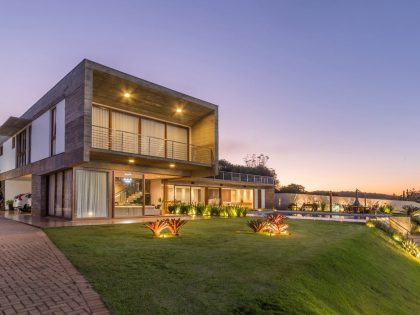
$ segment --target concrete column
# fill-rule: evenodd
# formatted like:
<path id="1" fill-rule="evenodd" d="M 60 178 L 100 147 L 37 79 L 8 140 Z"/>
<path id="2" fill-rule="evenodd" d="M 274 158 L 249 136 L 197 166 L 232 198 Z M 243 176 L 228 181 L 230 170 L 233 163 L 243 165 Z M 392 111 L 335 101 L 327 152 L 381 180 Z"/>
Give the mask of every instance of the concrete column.
<path id="1" fill-rule="evenodd" d="M 47 198 L 48 194 L 47 189 L 47 176 L 32 175 L 32 206 L 31 208 L 32 216 L 37 217 L 42 217 L 47 215 Z"/>

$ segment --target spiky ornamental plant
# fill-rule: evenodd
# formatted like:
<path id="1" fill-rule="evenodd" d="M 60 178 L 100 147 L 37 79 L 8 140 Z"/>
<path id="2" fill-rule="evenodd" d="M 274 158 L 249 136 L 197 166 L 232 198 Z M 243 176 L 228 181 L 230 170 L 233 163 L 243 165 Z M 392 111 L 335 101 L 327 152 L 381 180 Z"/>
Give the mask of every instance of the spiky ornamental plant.
<path id="1" fill-rule="evenodd" d="M 401 244 L 405 251 L 406 251 L 411 255 L 417 258 L 420 258 L 420 249 L 418 245 L 413 240 L 409 239 L 408 240 L 404 240 Z"/>
<path id="2" fill-rule="evenodd" d="M 168 223 L 165 221 L 167 220 L 156 220 L 158 221 L 150 222 L 145 226 L 148 228 L 152 231 L 153 235 L 153 236 L 158 237 L 160 236 L 161 232 L 167 228 L 169 228 Z"/>
<path id="3" fill-rule="evenodd" d="M 173 218 L 171 219 L 167 219 L 166 222 L 168 228 L 172 234 L 172 235 L 177 236 L 179 236 L 179 231 L 183 225 L 184 225 L 189 221 L 185 220 L 182 220 L 178 218 L 178 219 Z"/>
<path id="4" fill-rule="evenodd" d="M 267 215 L 267 220 L 272 223 L 277 224 L 282 224 L 286 218 L 286 217 L 278 213 L 272 213 Z"/>
<path id="5" fill-rule="evenodd" d="M 286 233 L 288 229 L 288 225 L 287 224 L 279 223 L 268 222 L 267 227 L 267 231 L 272 234 L 281 234 Z"/>
<path id="6" fill-rule="evenodd" d="M 264 232 L 267 229 L 268 223 L 267 221 L 259 219 L 255 219 L 257 220 L 251 220 L 247 222 L 247 225 L 256 233 Z"/>

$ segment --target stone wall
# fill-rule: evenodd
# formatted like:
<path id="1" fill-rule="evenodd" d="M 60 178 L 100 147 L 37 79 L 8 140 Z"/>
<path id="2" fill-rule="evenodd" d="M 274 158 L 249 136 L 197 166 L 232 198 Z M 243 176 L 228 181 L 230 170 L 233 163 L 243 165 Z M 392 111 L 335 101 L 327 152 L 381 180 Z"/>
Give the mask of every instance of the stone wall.
<path id="1" fill-rule="evenodd" d="M 305 203 L 326 203 L 326 211 L 330 211 L 329 206 L 330 202 L 329 200 L 329 196 L 319 195 L 303 194 L 277 193 L 275 193 L 275 209 L 286 210 L 289 204 L 296 203 L 298 207 Z M 379 199 L 372 199 L 366 198 L 366 205 L 369 206 L 376 205 L 380 206 L 385 205 L 391 205 L 396 212 L 403 210 L 402 206 L 408 205 L 420 207 L 420 203 L 415 202 L 411 201 L 391 200 Z M 356 197 L 345 197 L 333 196 L 333 211 L 338 211 L 342 210 L 342 205 L 350 205 L 354 203 Z M 365 200 L 362 195 L 359 195 L 359 202 L 364 206 Z"/>

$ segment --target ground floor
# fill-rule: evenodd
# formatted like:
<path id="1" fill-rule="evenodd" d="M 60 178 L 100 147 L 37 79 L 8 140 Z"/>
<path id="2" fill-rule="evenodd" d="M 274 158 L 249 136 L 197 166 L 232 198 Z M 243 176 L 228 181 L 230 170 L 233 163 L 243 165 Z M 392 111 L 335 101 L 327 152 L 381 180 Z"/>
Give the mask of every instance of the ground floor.
<path id="1" fill-rule="evenodd" d="M 122 219 L 149 216 L 157 216 L 167 214 L 167 208 L 171 203 L 200 204 L 211 204 L 224 206 L 237 205 L 251 209 L 259 209 L 272 208 L 274 201 L 274 187 L 270 185 L 242 183 L 204 178 L 188 178 L 171 175 L 161 170 L 154 172 L 143 172 L 124 167 L 120 165 L 114 169 L 95 168 L 91 163 L 89 167 L 79 166 L 44 175 L 25 176 L 21 178 L 2 181 L 3 193 L 7 200 L 20 193 L 32 193 L 32 216 L 39 217 L 54 217 L 73 220 L 100 219 Z"/>

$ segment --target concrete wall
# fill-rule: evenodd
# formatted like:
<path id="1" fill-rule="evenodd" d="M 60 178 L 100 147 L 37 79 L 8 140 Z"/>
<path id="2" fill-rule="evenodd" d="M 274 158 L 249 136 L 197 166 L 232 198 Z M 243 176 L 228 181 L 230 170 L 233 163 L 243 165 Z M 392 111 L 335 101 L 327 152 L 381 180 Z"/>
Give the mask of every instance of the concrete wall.
<path id="1" fill-rule="evenodd" d="M 329 211 L 329 196 L 325 196 L 304 194 L 275 193 L 275 208 L 277 209 L 286 210 L 290 203 L 296 203 L 299 207 L 304 203 L 319 203 L 323 202 L 326 203 L 326 210 Z M 366 199 L 367 206 L 371 206 L 376 204 L 380 206 L 383 205 L 391 205 L 394 209 L 394 211 L 403 211 L 402 207 L 406 205 L 411 205 L 420 207 L 420 204 L 415 202 L 409 201 L 392 200 L 374 199 Z M 355 200 L 355 197 L 341 197 L 333 196 L 333 211 L 341 211 L 342 207 L 339 205 L 346 205 L 353 204 Z M 359 200 L 362 205 L 364 205 L 364 200 L 363 195 L 359 195 Z"/>
<path id="2" fill-rule="evenodd" d="M 8 171 L 14 169 L 16 164 L 16 148 L 12 149 L 12 138 L 7 139 L 3 144 L 3 154 L 0 158 L 0 173 Z"/>
<path id="3" fill-rule="evenodd" d="M 56 109 L 56 154 L 59 154 L 65 152 L 65 101 L 64 99 L 57 104 Z"/>
<path id="4" fill-rule="evenodd" d="M 7 200 L 12 199 L 17 195 L 23 193 L 31 193 L 32 191 L 32 183 L 30 178 L 26 179 L 8 180 L 5 181 L 5 199 Z"/>

